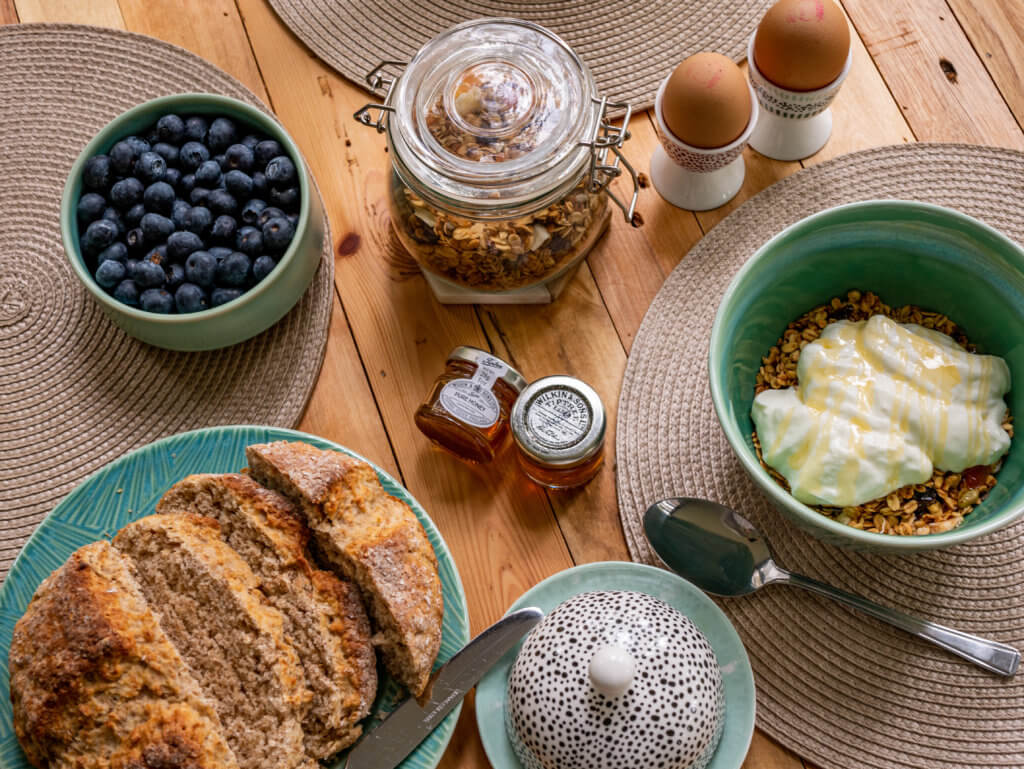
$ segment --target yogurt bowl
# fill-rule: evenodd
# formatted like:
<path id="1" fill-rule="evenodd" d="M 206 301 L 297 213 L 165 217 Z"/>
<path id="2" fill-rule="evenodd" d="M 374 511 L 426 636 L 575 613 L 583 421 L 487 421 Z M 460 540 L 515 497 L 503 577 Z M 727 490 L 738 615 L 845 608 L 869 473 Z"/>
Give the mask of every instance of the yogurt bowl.
<path id="1" fill-rule="evenodd" d="M 1024 250 L 997 231 L 957 211 L 921 203 L 902 201 L 870 201 L 836 207 L 806 218 L 773 237 L 752 256 L 731 282 L 719 305 L 711 335 L 709 358 L 710 391 L 718 419 L 736 456 L 750 476 L 789 520 L 813 535 L 834 544 L 878 552 L 903 553 L 953 546 L 1005 527 L 1024 514 L 1024 453 L 1015 437 L 997 475 L 997 484 L 958 527 L 944 532 L 902 536 L 857 530 L 797 501 L 760 465 L 752 435 L 751 409 L 760 362 L 790 322 L 810 310 L 854 289 L 876 293 L 890 306 L 915 305 L 950 316 L 980 352 L 1001 357 L 1011 370 L 1011 388 L 1005 399 L 1012 415 L 1024 414 Z"/>

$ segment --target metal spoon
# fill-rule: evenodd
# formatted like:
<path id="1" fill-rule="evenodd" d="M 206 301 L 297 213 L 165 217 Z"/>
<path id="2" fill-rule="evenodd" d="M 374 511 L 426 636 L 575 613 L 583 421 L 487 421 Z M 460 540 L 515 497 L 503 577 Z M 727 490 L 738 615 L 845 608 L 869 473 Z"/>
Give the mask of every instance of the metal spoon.
<path id="1" fill-rule="evenodd" d="M 987 670 L 1010 677 L 1017 671 L 1021 656 L 1015 648 L 911 616 L 804 576 L 787 571 L 774 562 L 768 544 L 751 522 L 727 507 L 707 500 L 691 498 L 669 498 L 653 504 L 645 513 L 644 528 L 651 545 L 667 566 L 705 591 L 718 596 L 743 596 L 772 583 L 790 584 L 830 598 L 904 630 L 962 657 Z"/>

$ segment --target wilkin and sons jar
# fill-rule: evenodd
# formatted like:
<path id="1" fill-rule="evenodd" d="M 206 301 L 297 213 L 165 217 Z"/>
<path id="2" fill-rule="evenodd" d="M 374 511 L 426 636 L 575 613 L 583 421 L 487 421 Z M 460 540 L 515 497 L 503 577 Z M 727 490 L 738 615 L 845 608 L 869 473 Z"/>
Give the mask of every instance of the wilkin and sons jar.
<path id="1" fill-rule="evenodd" d="M 354 117 L 386 134 L 392 161 L 390 211 L 392 224 L 400 241 L 430 277 L 472 293 L 509 292 L 556 280 L 579 262 L 599 239 L 610 219 L 610 198 L 633 223 L 638 187 L 636 174 L 619 151 L 628 136 L 629 107 L 600 97 L 588 67 L 562 39 L 539 25 L 515 19 L 491 18 L 461 23 L 428 42 L 396 79 L 385 76 L 386 61 L 366 78 L 373 89 L 386 89 L 385 103 L 366 105 Z M 625 169 L 633 179 L 633 195 L 623 202 L 607 186 Z M 612 124 L 608 112 L 625 112 L 620 124 Z"/>

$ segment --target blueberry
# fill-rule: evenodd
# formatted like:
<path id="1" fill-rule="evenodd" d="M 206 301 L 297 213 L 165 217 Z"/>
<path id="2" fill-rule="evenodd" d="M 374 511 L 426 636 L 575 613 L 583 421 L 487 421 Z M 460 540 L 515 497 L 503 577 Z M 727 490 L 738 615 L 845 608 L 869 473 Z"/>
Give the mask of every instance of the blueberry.
<path id="1" fill-rule="evenodd" d="M 213 223 L 211 230 L 211 236 L 216 239 L 230 242 L 233 238 L 237 228 L 236 220 L 232 216 L 222 215 L 217 217 Z"/>
<path id="2" fill-rule="evenodd" d="M 185 274 L 188 281 L 204 288 L 212 287 L 214 283 L 217 261 L 213 255 L 206 251 L 195 251 L 185 260 Z"/>
<path id="3" fill-rule="evenodd" d="M 267 139 L 258 143 L 254 150 L 254 154 L 256 167 L 263 169 L 275 157 L 284 155 L 284 151 L 280 144 L 275 140 L 271 139 Z"/>
<path id="4" fill-rule="evenodd" d="M 128 249 L 126 245 L 120 241 L 116 241 L 98 254 L 96 261 L 98 265 L 105 261 L 116 261 L 122 263 L 126 260 Z"/>
<path id="5" fill-rule="evenodd" d="M 143 258 L 161 266 L 166 266 L 168 259 L 168 252 L 166 244 L 160 244 L 150 249 Z"/>
<path id="6" fill-rule="evenodd" d="M 188 141 L 193 141 L 201 143 L 205 141 L 208 129 L 208 123 L 206 119 L 200 116 L 190 116 L 185 121 L 185 125 L 184 138 Z"/>
<path id="7" fill-rule="evenodd" d="M 114 180 L 114 171 L 112 167 L 110 158 L 106 155 L 101 154 L 89 158 L 84 165 L 82 173 L 83 184 L 87 189 L 102 192 L 106 192 Z"/>
<path id="8" fill-rule="evenodd" d="M 222 170 L 226 170 L 226 156 L 222 153 L 214 156 L 212 160 L 217 163 Z"/>
<path id="9" fill-rule="evenodd" d="M 111 289 L 118 285 L 126 276 L 126 270 L 125 265 L 116 260 L 107 260 L 101 262 L 95 273 L 95 278 L 97 283 L 104 288 Z"/>
<path id="10" fill-rule="evenodd" d="M 216 283 L 223 287 L 241 288 L 247 284 L 251 277 L 251 261 L 249 256 L 236 250 L 229 255 L 217 265 L 216 274 Z"/>
<path id="11" fill-rule="evenodd" d="M 269 188 L 264 172 L 256 172 L 252 175 L 253 183 L 253 194 L 261 197 L 265 196 Z"/>
<path id="12" fill-rule="evenodd" d="M 83 252 L 88 256 L 95 256 L 112 244 L 118 236 L 118 230 L 115 223 L 107 219 L 101 218 L 91 223 L 80 237 L 80 245 Z"/>
<path id="13" fill-rule="evenodd" d="M 225 152 L 225 164 L 228 169 L 233 170 L 239 170 L 248 173 L 253 170 L 254 158 L 253 150 L 243 144 L 232 144 Z"/>
<path id="14" fill-rule="evenodd" d="M 210 192 L 210 190 L 204 187 L 197 186 L 193 188 L 189 194 L 189 199 L 192 205 L 206 205 Z"/>
<path id="15" fill-rule="evenodd" d="M 169 258 L 173 261 L 182 261 L 189 255 L 194 252 L 202 249 L 204 245 L 202 239 L 195 233 L 188 231 L 178 231 L 171 234 L 167 240 L 167 249 Z"/>
<path id="16" fill-rule="evenodd" d="M 144 191 L 143 200 L 148 211 L 165 215 L 169 215 L 172 211 L 175 200 L 175 193 L 173 187 L 164 181 L 159 181 L 148 186 Z"/>
<path id="17" fill-rule="evenodd" d="M 152 261 L 148 258 L 139 261 L 135 268 L 132 277 L 139 286 L 143 288 L 158 288 L 165 284 L 167 276 L 163 267 L 159 264 Z"/>
<path id="18" fill-rule="evenodd" d="M 295 233 L 294 225 L 285 217 L 276 217 L 266 222 L 262 227 L 263 242 L 268 252 L 273 253 L 281 253 L 287 249 L 292 240 Z"/>
<path id="19" fill-rule="evenodd" d="M 140 299 L 140 309 L 150 312 L 164 314 L 168 314 L 172 312 L 174 308 L 174 298 L 169 292 L 161 288 L 150 288 L 142 292 Z"/>
<path id="20" fill-rule="evenodd" d="M 182 118 L 175 114 L 166 114 L 159 119 L 156 125 L 156 129 L 157 135 L 161 142 L 166 142 L 176 144 L 180 144 L 184 138 L 185 132 L 185 123 Z"/>
<path id="21" fill-rule="evenodd" d="M 154 152 L 149 151 L 141 154 L 134 167 L 134 173 L 143 183 L 150 184 L 162 180 L 164 173 L 167 168 L 167 163 L 161 156 Z"/>
<path id="22" fill-rule="evenodd" d="M 153 146 L 152 151 L 164 158 L 169 166 L 176 166 L 179 160 L 179 151 L 176 146 L 163 142 L 159 142 Z"/>
<path id="23" fill-rule="evenodd" d="M 184 144 L 181 148 L 179 155 L 179 167 L 187 173 L 195 172 L 201 164 L 210 159 L 210 153 L 207 147 L 199 142 L 195 141 L 191 141 Z"/>
<path id="24" fill-rule="evenodd" d="M 247 134 L 238 142 L 251 150 L 254 150 L 261 140 L 261 137 L 253 134 Z"/>
<path id="25" fill-rule="evenodd" d="M 257 220 L 257 226 L 262 228 L 270 219 L 277 218 L 285 218 L 286 214 L 280 209 L 272 206 L 268 206 L 261 211 Z"/>
<path id="26" fill-rule="evenodd" d="M 135 227 L 127 232 L 125 236 L 125 242 L 130 252 L 138 252 L 144 249 L 145 245 L 145 236 L 141 227 Z"/>
<path id="27" fill-rule="evenodd" d="M 154 125 L 154 127 L 145 134 L 144 140 L 151 146 L 157 143 L 160 139 Z"/>
<path id="28" fill-rule="evenodd" d="M 182 177 L 180 170 L 170 167 L 164 172 L 163 181 L 171 185 L 172 187 L 177 188 Z"/>
<path id="29" fill-rule="evenodd" d="M 253 184 L 252 179 L 248 174 L 241 170 L 229 170 L 224 176 L 224 181 L 225 189 L 237 198 L 242 199 L 248 199 L 252 194 Z"/>
<path id="30" fill-rule="evenodd" d="M 210 297 L 210 307 L 216 307 L 231 301 L 242 295 L 242 291 L 238 289 L 226 288 L 218 287 L 213 290 Z"/>
<path id="31" fill-rule="evenodd" d="M 175 226 L 172 220 L 162 215 L 150 212 L 144 215 L 141 220 L 140 225 L 147 241 L 152 243 L 165 241 L 170 234 L 175 231 Z"/>
<path id="32" fill-rule="evenodd" d="M 123 218 L 127 227 L 132 228 L 138 227 L 142 218 L 146 212 L 145 205 L 141 202 L 134 205 L 125 212 Z"/>
<path id="33" fill-rule="evenodd" d="M 131 135 L 122 140 L 132 146 L 135 161 L 145 152 L 150 151 L 152 144 L 139 136 Z"/>
<path id="34" fill-rule="evenodd" d="M 205 293 L 199 286 L 193 283 L 182 283 L 177 289 L 174 296 L 176 307 L 179 313 L 188 313 L 200 311 L 205 309 L 209 306 L 209 302 Z"/>
<path id="35" fill-rule="evenodd" d="M 130 174 L 137 156 L 133 143 L 126 140 L 121 140 L 113 145 L 109 152 L 111 166 L 116 174 L 126 176 Z"/>
<path id="36" fill-rule="evenodd" d="M 182 264 L 172 262 L 167 265 L 165 270 L 166 276 L 166 288 L 172 292 L 185 282 L 185 273 Z"/>
<path id="37" fill-rule="evenodd" d="M 293 225 L 297 227 L 298 221 L 300 217 L 298 213 L 293 212 L 287 214 L 287 218 Z"/>
<path id="38" fill-rule="evenodd" d="M 76 214 L 80 226 L 86 226 L 91 222 L 101 217 L 104 210 L 107 206 L 107 200 L 101 195 L 94 192 L 87 192 L 80 198 L 76 208 Z"/>
<path id="39" fill-rule="evenodd" d="M 294 208 L 298 204 L 300 195 L 298 187 L 290 187 L 283 190 L 272 186 L 268 195 L 270 202 L 281 208 L 288 209 Z"/>
<path id="40" fill-rule="evenodd" d="M 184 174 L 181 178 L 177 187 L 179 194 L 185 197 L 189 196 L 195 187 L 195 178 L 194 174 Z"/>
<path id="41" fill-rule="evenodd" d="M 117 182 L 110 188 L 110 200 L 113 205 L 120 209 L 125 210 L 130 208 L 142 200 L 145 187 L 142 182 L 133 177 L 128 177 Z"/>
<path id="42" fill-rule="evenodd" d="M 237 130 L 235 124 L 229 119 L 220 117 L 215 119 L 209 127 L 207 139 L 210 149 L 217 153 L 222 152 L 236 142 Z"/>
<path id="43" fill-rule="evenodd" d="M 232 253 L 233 249 L 221 246 L 208 248 L 209 253 L 213 256 L 218 264 L 225 258 Z"/>
<path id="44" fill-rule="evenodd" d="M 125 233 L 126 229 L 124 222 L 119 212 L 115 208 L 108 206 L 100 217 L 114 223 L 117 228 L 117 237 L 121 237 Z"/>
<path id="45" fill-rule="evenodd" d="M 213 222 L 213 217 L 209 209 L 203 206 L 190 207 L 190 208 L 183 218 L 183 229 L 201 236 L 209 230 Z"/>
<path id="46" fill-rule="evenodd" d="M 238 204 L 236 198 L 226 190 L 216 189 L 211 191 L 208 197 L 206 205 L 214 213 L 228 215 L 234 214 L 238 208 Z"/>
<path id="47" fill-rule="evenodd" d="M 221 169 L 215 160 L 208 160 L 201 163 L 195 172 L 195 178 L 196 184 L 209 188 L 215 187 L 221 179 Z"/>
<path id="48" fill-rule="evenodd" d="M 279 155 L 268 162 L 266 166 L 265 173 L 267 179 L 271 184 L 283 188 L 295 181 L 297 175 L 295 166 L 289 157 L 285 155 Z"/>
<path id="49" fill-rule="evenodd" d="M 173 204 L 171 218 L 176 230 L 180 230 L 185 229 L 185 218 L 192 207 L 188 202 L 176 198 Z"/>
<path id="50" fill-rule="evenodd" d="M 235 244 L 238 250 L 253 258 L 259 255 L 263 250 L 263 237 L 261 231 L 255 227 L 247 226 L 243 226 L 237 231 Z"/>
<path id="51" fill-rule="evenodd" d="M 257 198 L 253 198 L 246 203 L 241 210 L 240 217 L 243 223 L 249 225 L 257 225 L 260 214 L 268 205 L 262 200 Z"/>
<path id="52" fill-rule="evenodd" d="M 276 261 L 270 256 L 266 255 L 262 255 L 257 258 L 253 264 L 253 275 L 256 282 L 262 281 L 276 266 Z"/>
<path id="53" fill-rule="evenodd" d="M 139 302 L 139 289 L 136 283 L 131 279 L 127 279 L 119 283 L 113 292 L 114 298 L 123 303 L 130 306 L 138 306 Z"/>

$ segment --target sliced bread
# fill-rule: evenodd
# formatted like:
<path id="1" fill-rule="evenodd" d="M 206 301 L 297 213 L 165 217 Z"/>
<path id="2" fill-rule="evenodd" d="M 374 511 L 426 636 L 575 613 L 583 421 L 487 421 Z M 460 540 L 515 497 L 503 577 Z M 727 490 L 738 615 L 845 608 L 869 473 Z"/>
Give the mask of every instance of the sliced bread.
<path id="1" fill-rule="evenodd" d="M 217 521 L 194 515 L 152 515 L 125 526 L 114 539 L 114 546 L 131 561 L 133 573 L 164 631 L 176 647 L 205 693 L 215 704 L 229 743 L 242 769 L 289 768 L 310 766 L 304 746 L 301 724 L 312 698 L 295 650 L 286 637 L 280 612 L 266 604 L 258 589 L 259 581 L 241 557 L 221 540 Z"/>
<path id="2" fill-rule="evenodd" d="M 218 520 L 222 539 L 246 561 L 261 582 L 261 590 L 270 604 L 282 613 L 286 635 L 297 650 L 314 700 L 303 722 L 307 752 L 316 758 L 326 758 L 353 743 L 362 732 L 357 723 L 368 714 L 377 689 L 376 660 L 370 640 L 370 626 L 358 592 L 350 582 L 311 567 L 306 550 L 308 532 L 291 502 L 280 494 L 260 486 L 251 478 L 243 474 L 191 475 L 174 485 L 156 506 L 159 514 L 199 514 Z"/>
<path id="3" fill-rule="evenodd" d="M 158 624 L 124 558 L 105 540 L 82 547 L 40 585 L 13 633 L 9 659 L 10 685 L 14 730 L 30 762 L 37 767 L 71 767 L 87 769 L 239 769 L 217 713 Z"/>
<path id="4" fill-rule="evenodd" d="M 357 583 L 366 601 L 376 630 L 374 640 L 390 673 L 415 696 L 424 692 L 440 643 L 444 605 L 435 554 L 422 526 L 408 506 L 385 492 L 373 468 L 342 453 L 318 449 L 306 443 L 280 441 L 246 448 L 250 473 L 257 481 L 286 495 L 299 506 L 313 535 L 315 552 L 328 566 Z"/>

